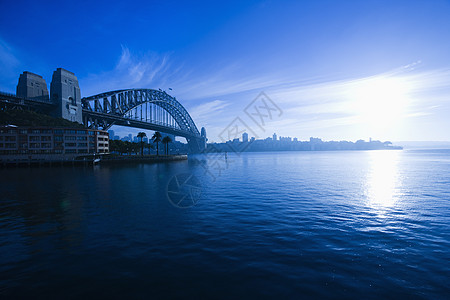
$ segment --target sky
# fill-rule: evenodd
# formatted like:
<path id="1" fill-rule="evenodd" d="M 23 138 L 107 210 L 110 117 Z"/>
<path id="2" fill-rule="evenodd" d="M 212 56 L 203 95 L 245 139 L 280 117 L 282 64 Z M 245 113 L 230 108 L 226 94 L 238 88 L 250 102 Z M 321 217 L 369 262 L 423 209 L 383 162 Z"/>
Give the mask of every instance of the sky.
<path id="1" fill-rule="evenodd" d="M 0 91 L 14 93 L 20 73 L 28 71 L 42 75 L 49 87 L 53 71 L 60 66 L 74 72 L 79 81 L 82 96 L 89 96 L 112 90 L 131 88 L 163 89 L 176 98 L 188 111 L 199 129 L 205 127 L 210 141 L 221 141 L 224 133 L 237 118 L 245 124 L 250 136 L 264 138 L 272 135 L 296 137 L 303 141 L 315 136 L 327 140 L 345 140 L 372 139 L 396 141 L 450 141 L 450 1 L 349 1 L 159 1 L 125 1 L 118 3 L 106 1 L 10 1 L 0 0 Z M 261 95 L 278 110 L 260 126 L 247 109 L 259 103 Z M 135 134 L 140 130 L 113 126 L 118 135 Z"/>

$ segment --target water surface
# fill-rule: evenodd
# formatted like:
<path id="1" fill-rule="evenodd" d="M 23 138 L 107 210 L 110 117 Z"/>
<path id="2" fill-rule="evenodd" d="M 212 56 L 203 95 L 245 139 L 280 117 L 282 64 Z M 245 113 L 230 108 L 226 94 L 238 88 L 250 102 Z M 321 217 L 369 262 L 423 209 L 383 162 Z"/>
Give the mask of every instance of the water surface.
<path id="1" fill-rule="evenodd" d="M 400 298 L 446 298 L 450 293 L 448 281 L 450 270 L 450 150 L 428 150 L 422 151 L 298 152 L 229 154 L 228 158 L 212 155 L 182 162 L 115 166 L 0 169 L 0 294 L 9 297 L 132 297 L 176 298 L 211 297 L 218 298 L 253 297 Z M 179 174 L 192 174 L 201 185 L 194 195 L 196 205 L 189 208 L 177 208 L 168 199 L 168 183 Z"/>

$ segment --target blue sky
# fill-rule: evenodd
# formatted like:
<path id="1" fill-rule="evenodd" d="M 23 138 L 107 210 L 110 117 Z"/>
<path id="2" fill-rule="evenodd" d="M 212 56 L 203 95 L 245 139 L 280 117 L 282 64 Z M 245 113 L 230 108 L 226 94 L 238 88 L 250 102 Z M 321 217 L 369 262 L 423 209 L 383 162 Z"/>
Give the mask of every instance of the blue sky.
<path id="1" fill-rule="evenodd" d="M 0 1 L 0 91 L 14 92 L 19 74 L 25 70 L 40 74 L 50 83 L 52 72 L 58 67 L 64 67 L 77 75 L 83 97 L 110 90 L 126 88 L 151 88 L 169 90 L 187 108 L 199 128 L 205 126 L 211 141 L 220 141 L 219 135 L 236 117 L 240 117 L 261 139 L 275 132 L 280 136 L 295 136 L 302 140 L 314 136 L 329 140 L 379 139 L 384 140 L 450 140 L 450 1 L 404 1 L 222 1 L 188 2 L 166 1 L 129 1 L 118 4 L 110 1 Z M 250 122 L 243 110 L 260 92 L 265 92 L 282 111 L 282 115 L 267 122 L 262 130 Z M 116 127 L 115 131 L 122 135 L 134 130 Z"/>

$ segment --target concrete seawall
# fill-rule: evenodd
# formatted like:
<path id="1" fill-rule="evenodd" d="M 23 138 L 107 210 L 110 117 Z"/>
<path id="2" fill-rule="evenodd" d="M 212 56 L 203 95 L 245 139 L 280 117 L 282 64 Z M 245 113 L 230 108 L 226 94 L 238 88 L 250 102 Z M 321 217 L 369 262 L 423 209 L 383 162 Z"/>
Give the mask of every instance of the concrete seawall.
<path id="1" fill-rule="evenodd" d="M 19 156 L 0 156 L 0 167 L 7 167 L 48 166 L 81 165 L 93 165 L 94 161 L 92 155 L 89 157 L 73 157 L 54 155 L 36 156 L 30 157 L 17 155 Z M 118 156 L 100 155 L 102 156 L 95 156 L 101 160 L 96 164 L 104 165 L 115 164 L 150 163 L 168 162 L 185 160 L 189 159 L 187 155 L 168 155 L 154 156 L 156 155 L 148 156 Z"/>
<path id="2" fill-rule="evenodd" d="M 164 156 L 166 155 L 163 155 L 159 156 L 120 156 L 103 158 L 100 162 L 100 164 L 110 164 L 133 163 L 152 163 L 165 162 L 178 161 L 187 160 L 189 156 L 185 155 L 172 155 Z"/>

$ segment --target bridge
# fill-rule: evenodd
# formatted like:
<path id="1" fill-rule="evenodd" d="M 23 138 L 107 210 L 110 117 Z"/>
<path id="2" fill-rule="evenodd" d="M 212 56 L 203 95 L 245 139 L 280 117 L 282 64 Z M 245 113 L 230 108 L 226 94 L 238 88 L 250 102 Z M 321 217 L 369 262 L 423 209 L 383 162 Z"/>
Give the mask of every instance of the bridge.
<path id="1" fill-rule="evenodd" d="M 124 126 L 156 131 L 183 137 L 186 139 L 192 152 L 197 154 L 206 148 L 206 133 L 204 129 L 200 133 L 188 112 L 176 98 L 161 90 L 149 89 L 126 89 L 106 92 L 88 97 L 81 98 L 77 78 L 72 72 L 59 68 L 53 73 L 50 96 L 44 79 L 39 75 L 28 72 L 21 74 L 17 88 L 17 95 L 0 92 L 0 110 L 15 109 L 26 109 L 82 123 L 88 128 L 107 130 L 114 125 Z"/>
<path id="2" fill-rule="evenodd" d="M 106 130 L 115 125 L 125 126 L 158 131 L 186 138 L 187 141 L 192 151 L 197 152 L 204 150 L 206 141 L 201 135 L 190 115 L 184 107 L 173 97 L 168 94 L 164 91 L 151 89 L 127 89 L 107 92 L 81 99 L 82 105 L 82 113 L 84 125 L 90 128 L 97 128 Z"/>

